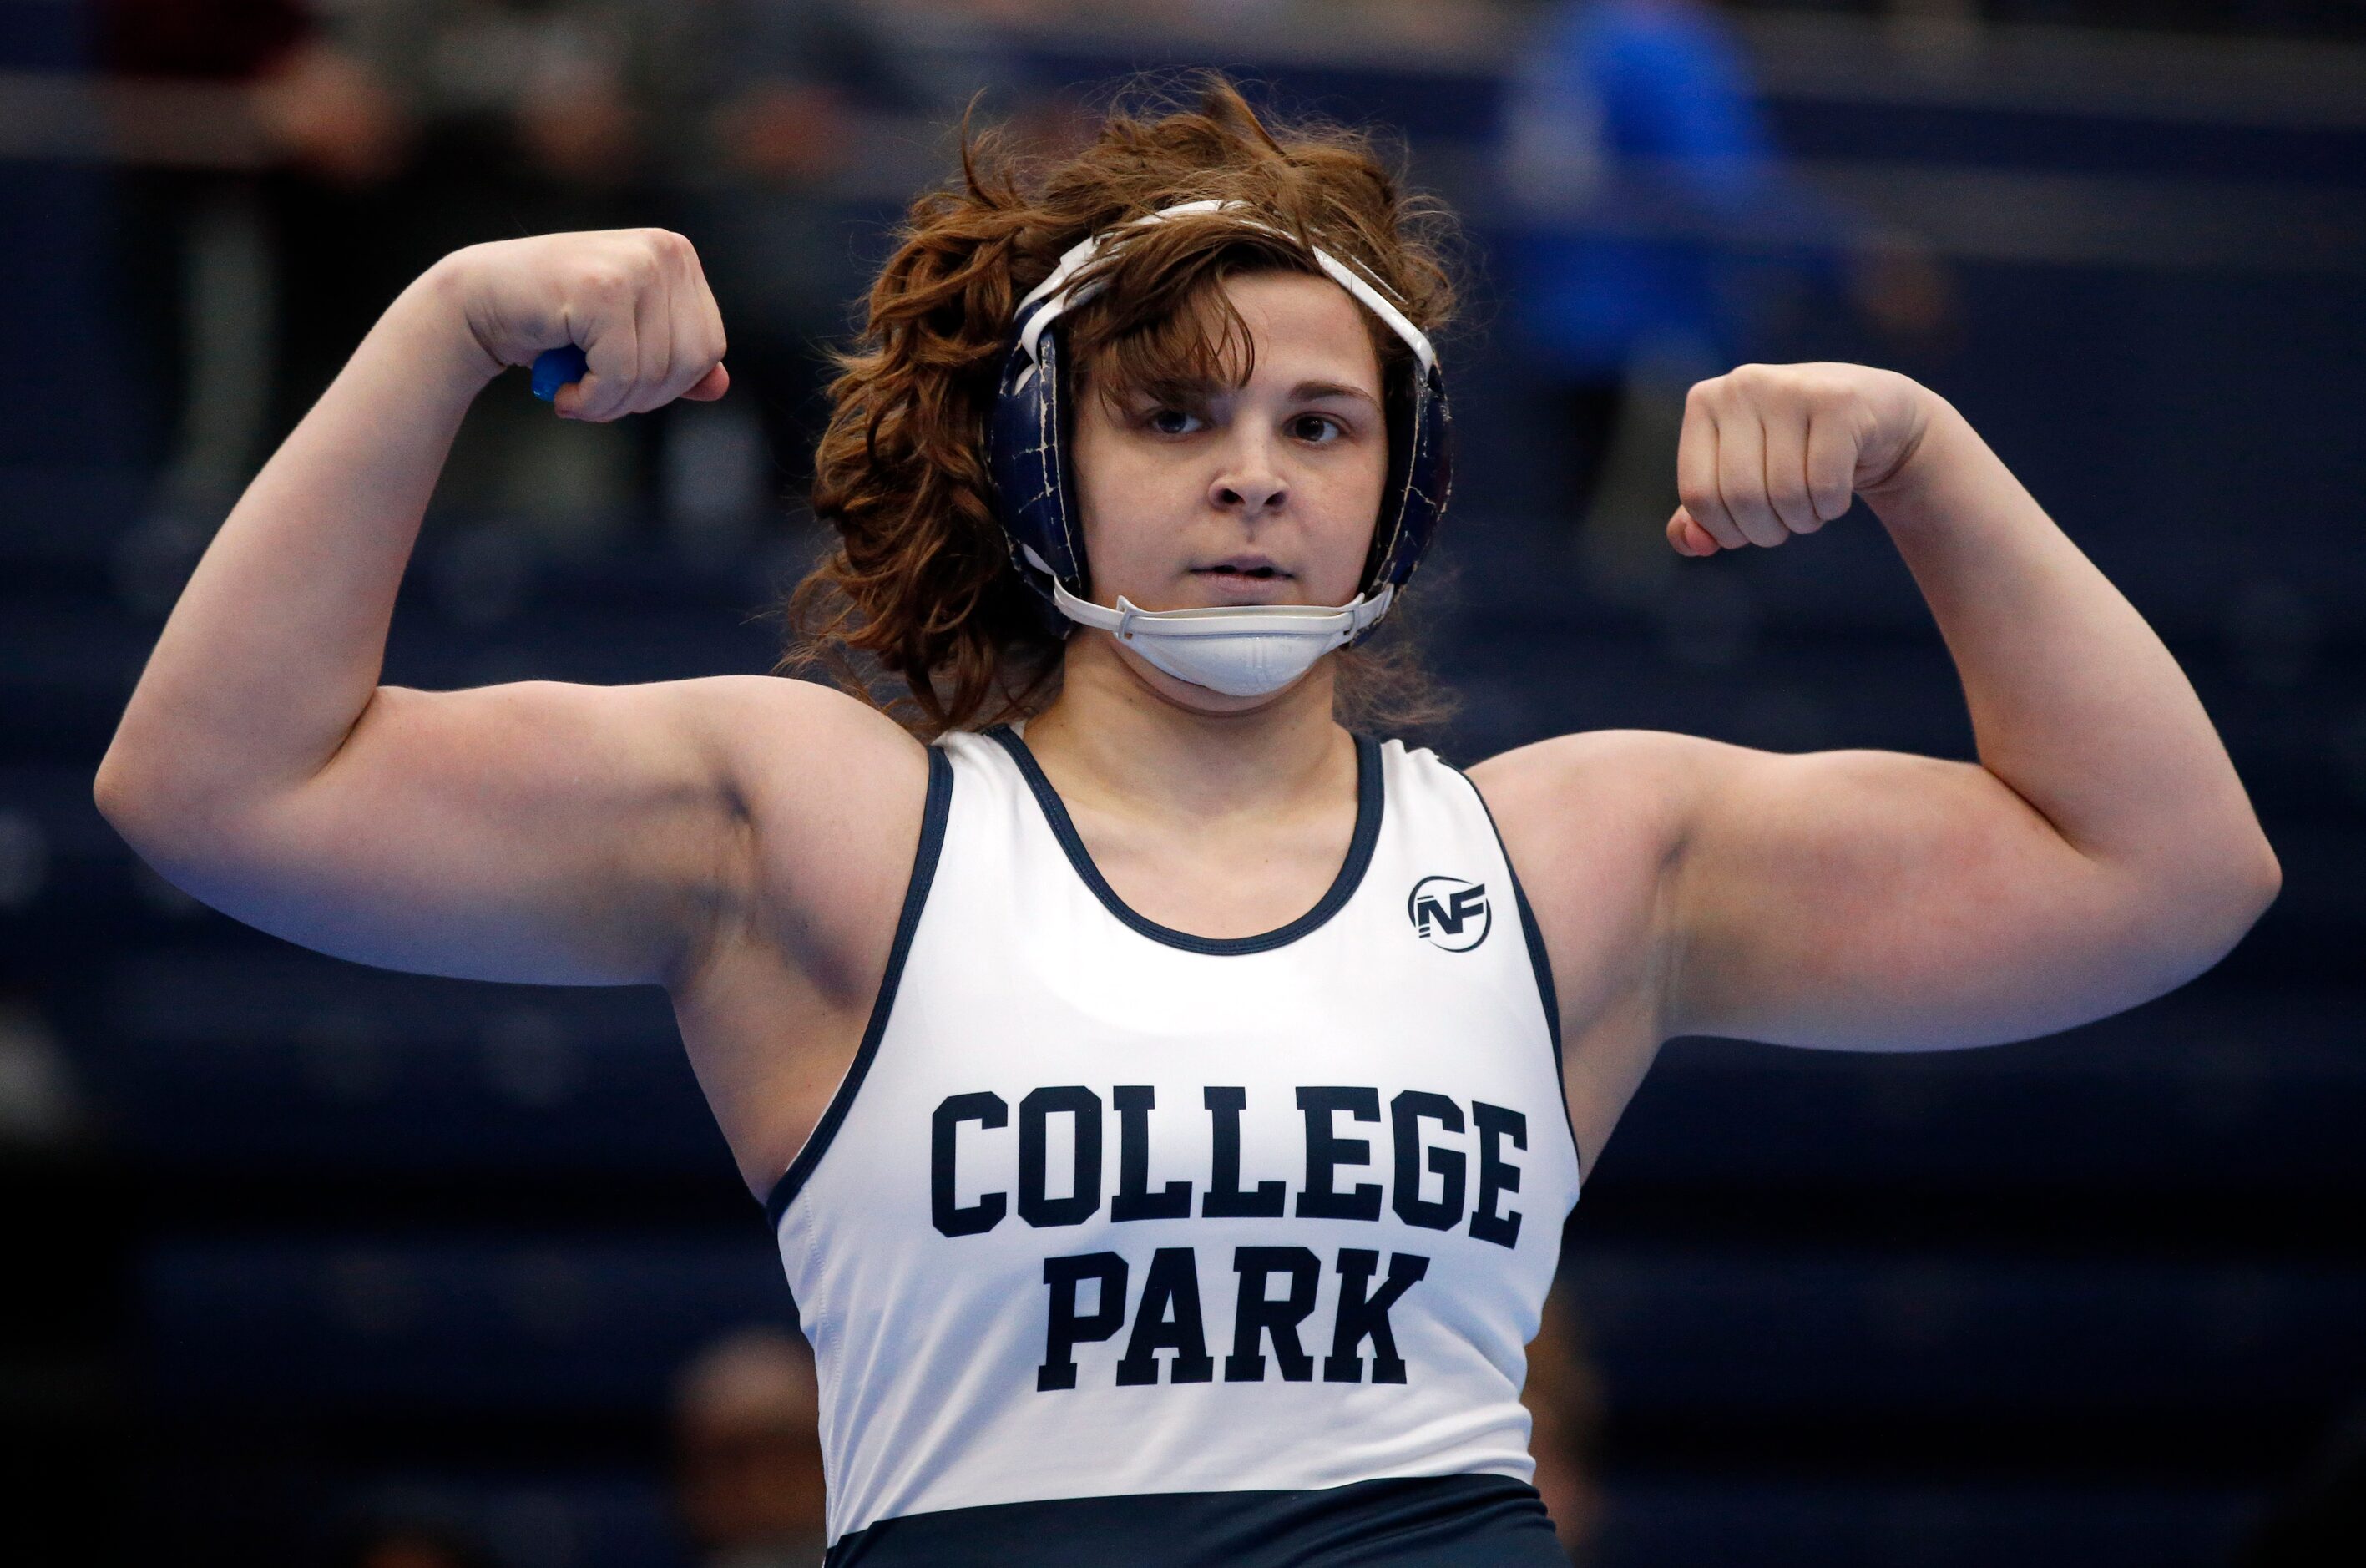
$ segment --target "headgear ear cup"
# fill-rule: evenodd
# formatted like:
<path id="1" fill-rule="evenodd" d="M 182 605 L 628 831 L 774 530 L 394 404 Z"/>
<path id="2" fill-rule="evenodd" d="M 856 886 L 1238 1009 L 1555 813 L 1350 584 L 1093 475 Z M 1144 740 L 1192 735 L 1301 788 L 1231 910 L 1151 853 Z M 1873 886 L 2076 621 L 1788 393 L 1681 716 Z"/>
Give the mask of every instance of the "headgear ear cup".
<path id="1" fill-rule="evenodd" d="M 988 469 L 1014 567 L 1032 589 L 1050 630 L 1065 637 L 1070 623 L 1056 606 L 1050 584 L 1056 580 L 1079 596 L 1088 596 L 1088 577 L 1078 518 L 1068 499 L 1073 492 L 1065 369 L 1058 335 L 1045 333 L 1031 355 L 1017 343 L 1006 359 L 998 394 L 988 423 Z"/>
<path id="2" fill-rule="evenodd" d="M 1363 592 L 1373 592 L 1384 585 L 1403 589 L 1425 554 L 1450 500 L 1452 468 L 1450 409 L 1445 395 L 1442 372 L 1434 363 L 1425 369 L 1415 365 L 1404 396 L 1393 401 L 1389 419 L 1390 461 L 1388 479 L 1367 566 Z M 1361 641 L 1375 627 L 1367 627 L 1355 640 Z"/>

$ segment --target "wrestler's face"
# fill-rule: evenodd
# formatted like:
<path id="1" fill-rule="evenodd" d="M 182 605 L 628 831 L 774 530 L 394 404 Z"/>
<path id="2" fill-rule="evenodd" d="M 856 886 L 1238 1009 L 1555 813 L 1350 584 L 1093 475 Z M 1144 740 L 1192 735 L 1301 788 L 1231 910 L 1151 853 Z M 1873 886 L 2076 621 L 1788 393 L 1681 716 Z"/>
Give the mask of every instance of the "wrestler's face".
<path id="1" fill-rule="evenodd" d="M 1180 395 L 1101 394 L 1087 383 L 1075 405 L 1074 457 L 1093 599 L 1112 606 L 1121 594 L 1144 610 L 1280 604 L 1343 605 L 1358 594 L 1384 488 L 1388 457 L 1381 368 L 1360 306 L 1328 278 L 1284 270 L 1236 275 L 1221 285 L 1248 330 L 1251 371 L 1240 383 L 1192 387 Z M 1254 706 L 1268 698 L 1225 698 L 1156 671 L 1111 638 L 1129 668 L 1166 694 L 1197 705 Z"/>

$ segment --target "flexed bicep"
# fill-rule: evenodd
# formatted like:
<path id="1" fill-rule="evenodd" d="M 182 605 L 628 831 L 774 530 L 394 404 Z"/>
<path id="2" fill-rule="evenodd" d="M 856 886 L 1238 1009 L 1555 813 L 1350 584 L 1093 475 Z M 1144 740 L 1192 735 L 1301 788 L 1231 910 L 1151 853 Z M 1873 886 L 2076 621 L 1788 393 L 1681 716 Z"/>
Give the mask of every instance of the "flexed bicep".
<path id="1" fill-rule="evenodd" d="M 335 754 L 309 781 L 245 798 L 197 830 L 186 821 L 118 824 L 162 874 L 232 917 L 320 952 L 383 966 L 466 977 L 560 984 L 626 983 L 654 979 L 692 936 L 699 909 L 728 877 L 730 806 L 727 767 L 700 739 L 695 682 L 614 688 L 533 681 L 450 693 L 381 687 Z"/>
<path id="2" fill-rule="evenodd" d="M 610 687 L 536 681 L 447 693 L 382 687 L 334 757 L 306 782 L 248 799 L 200 827 L 176 813 L 118 823 L 163 875 L 235 918 L 322 953 L 384 966 L 464 977 L 554 984 L 662 983 L 680 972 L 720 922 L 752 896 L 751 737 L 794 738 L 791 755 L 816 758 L 807 776 L 762 779 L 767 824 L 776 840 L 794 841 L 804 825 L 842 823 L 868 799 L 896 806 L 886 774 L 919 772 L 918 748 L 885 719 L 842 696 L 800 682 L 741 676 Z"/>
<path id="3" fill-rule="evenodd" d="M 2083 852 L 1995 775 L 1977 765 L 1865 750 L 1784 757 L 1720 746 L 1669 877 L 1673 961 L 1666 971 L 1668 1033 L 1707 1033 L 1847 1049 L 1925 1049 L 1995 1043 L 2063 1029 L 2156 996 L 2191 976 L 2190 943 L 2156 939 L 2161 915 L 2147 904 L 2143 883 Z"/>

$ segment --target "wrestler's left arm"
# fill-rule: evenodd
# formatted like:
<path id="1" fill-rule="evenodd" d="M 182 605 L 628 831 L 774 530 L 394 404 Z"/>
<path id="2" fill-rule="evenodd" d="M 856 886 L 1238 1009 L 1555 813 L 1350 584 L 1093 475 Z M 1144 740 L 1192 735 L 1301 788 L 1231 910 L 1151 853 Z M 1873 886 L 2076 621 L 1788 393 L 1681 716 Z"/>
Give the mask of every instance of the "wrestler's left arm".
<path id="1" fill-rule="evenodd" d="M 1978 761 L 1956 762 L 1864 750 L 1784 756 L 1674 735 L 1582 735 L 1539 743 L 1481 765 L 1515 853 L 1545 869 L 1576 863 L 1586 793 L 1646 779 L 1661 840 L 1639 1004 L 1654 1039 L 1696 1032 L 1843 1049 L 1917 1049 L 1987 1043 L 2055 1031 L 2138 1003 L 2184 982 L 2222 957 L 2265 909 L 2281 884 L 2278 864 L 2220 739 L 2177 662 L 2136 611 L 2059 529 L 1957 411 L 1929 389 L 1894 373 L 1845 365 L 1748 366 L 1694 388 L 1688 401 L 1670 543 L 1692 557 L 1812 534 L 1862 495 L 1887 530 L 1926 597 L 1955 663 L 1973 722 Z M 1570 900 L 1550 886 L 1531 889 L 1541 908 Z"/>

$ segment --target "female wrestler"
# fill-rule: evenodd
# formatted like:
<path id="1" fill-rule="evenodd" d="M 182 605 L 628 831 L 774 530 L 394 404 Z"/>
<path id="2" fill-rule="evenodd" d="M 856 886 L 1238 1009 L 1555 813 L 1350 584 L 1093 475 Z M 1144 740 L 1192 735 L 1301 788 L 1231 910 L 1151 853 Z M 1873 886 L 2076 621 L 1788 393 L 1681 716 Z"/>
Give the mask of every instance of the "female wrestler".
<path id="1" fill-rule="evenodd" d="M 1450 304 L 1429 225 L 1352 136 L 1269 132 L 1230 92 L 1189 112 L 1110 120 L 1096 144 L 1037 178 L 975 158 L 963 185 L 918 204 L 838 387 L 815 499 L 841 542 L 804 595 L 813 647 L 869 654 L 907 686 L 909 727 L 821 684 L 744 675 L 604 689 L 542 681 L 439 693 L 377 684 L 395 588 L 455 425 L 498 372 L 570 342 L 589 357 L 558 412 L 598 421 L 725 391 L 724 333 L 688 242 L 662 231 L 558 235 L 472 247 L 439 263 L 397 300 L 226 522 L 168 622 L 96 781 L 107 818 L 167 877 L 237 918 L 324 952 L 389 967 L 518 982 L 665 985 L 699 1077 L 750 1190 L 764 1199 L 821 1372 L 833 1562 L 1538 1563 L 1558 1561 L 1529 1474 L 1518 1386 L 1570 1204 L 1663 1039 L 1694 1032 L 1849 1050 L 1957 1047 L 2055 1031 L 2159 994 L 2225 953 L 2273 896 L 2278 867 L 2195 694 L 2154 635 L 1944 400 L 1898 375 L 1848 365 L 1746 366 L 1693 390 L 1669 540 L 1686 556 L 1784 544 L 1867 500 L 1919 581 L 1959 669 L 1978 739 L 1977 764 L 1865 751 L 1780 756 L 1668 733 L 1574 733 L 1456 770 L 1335 716 L 1381 678 L 1362 640 L 1402 591 L 1443 504 L 1444 380 L 1430 337 Z"/>

